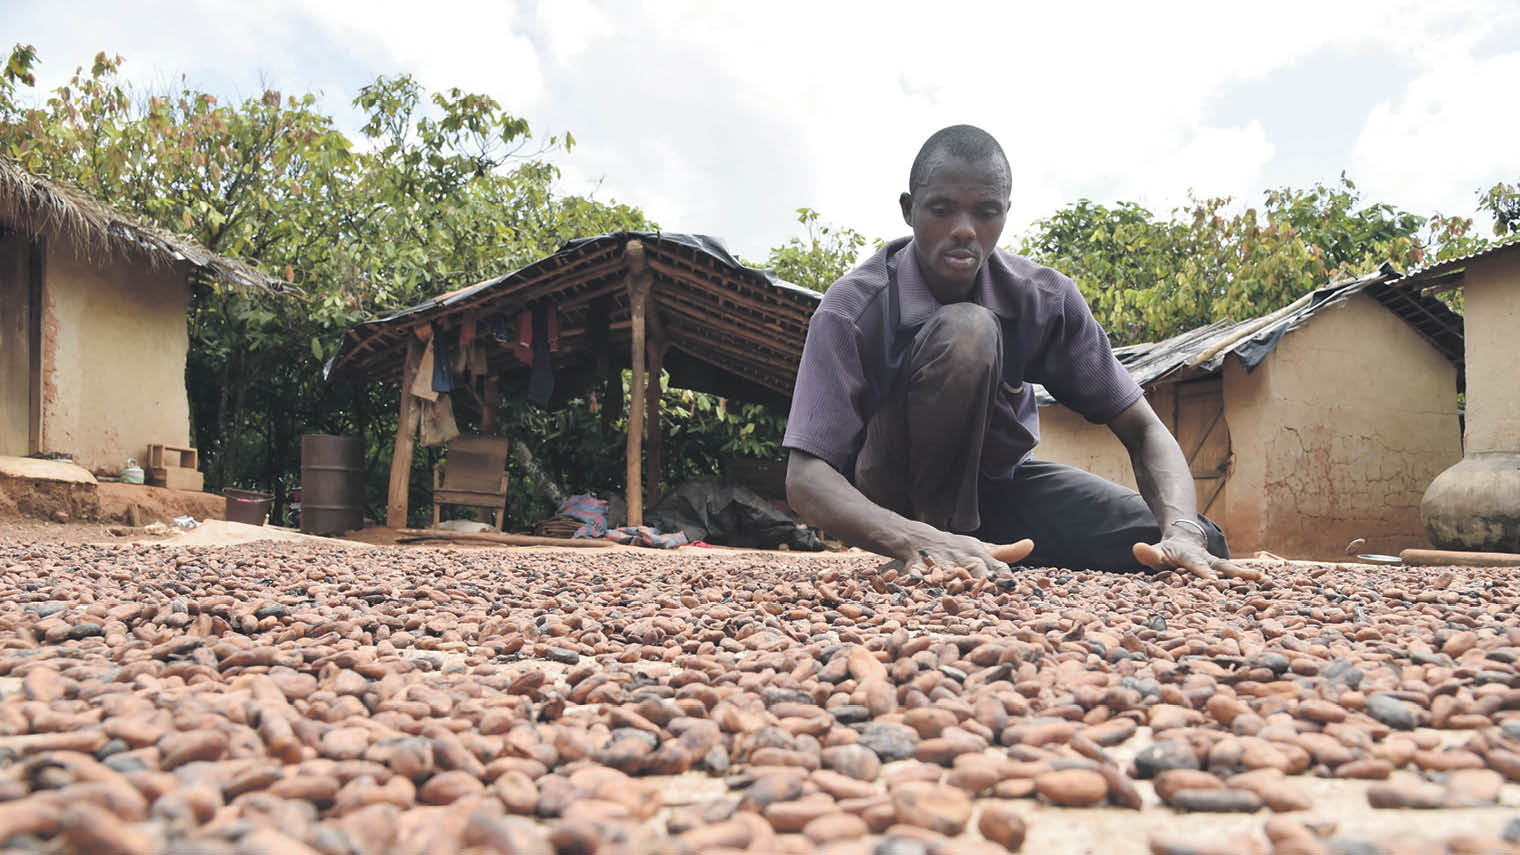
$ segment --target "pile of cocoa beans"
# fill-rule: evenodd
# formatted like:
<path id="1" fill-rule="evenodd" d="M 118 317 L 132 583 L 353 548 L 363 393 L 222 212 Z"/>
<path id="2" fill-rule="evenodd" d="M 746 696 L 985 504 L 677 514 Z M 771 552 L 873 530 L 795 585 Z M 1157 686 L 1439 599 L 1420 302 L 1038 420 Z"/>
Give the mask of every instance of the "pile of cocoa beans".
<path id="1" fill-rule="evenodd" d="M 1281 564 L 1254 581 L 1028 568 L 981 580 L 953 567 L 900 575 L 873 556 L 712 551 L 361 548 L 269 541 L 228 547 L 86 546 L 0 539 L 0 851 L 143 853 L 624 853 L 817 852 L 895 855 L 1007 852 L 1079 808 L 1260 815 L 1251 835 L 1158 837 L 1135 842 L 1155 853 L 1520 852 L 1520 824 L 1493 815 L 1515 804 L 1520 767 L 1520 576 L 1508 570 Z M 1348 838 L 1312 810 L 1306 779 L 1365 780 L 1365 811 L 1473 812 L 1464 831 L 1421 840 Z"/>

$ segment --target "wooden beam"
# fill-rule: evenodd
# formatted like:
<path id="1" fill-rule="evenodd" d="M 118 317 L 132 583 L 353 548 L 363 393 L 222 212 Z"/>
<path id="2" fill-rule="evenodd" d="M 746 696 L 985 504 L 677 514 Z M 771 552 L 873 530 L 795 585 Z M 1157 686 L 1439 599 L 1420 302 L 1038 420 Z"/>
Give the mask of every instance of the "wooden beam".
<path id="1" fill-rule="evenodd" d="M 418 426 L 417 419 L 419 411 L 418 401 L 411 393 L 410 389 L 419 367 L 423 344 L 414 336 L 408 336 L 406 357 L 401 378 L 397 433 L 394 446 L 389 483 L 387 509 L 387 527 L 394 529 L 404 528 L 407 524 L 409 481 L 416 434 Z"/>
<path id="2" fill-rule="evenodd" d="M 645 507 L 652 507 L 659 502 L 662 459 L 662 433 L 660 400 L 662 396 L 662 372 L 663 358 L 668 345 L 661 334 L 650 338 L 648 343 L 649 379 L 647 386 L 646 414 L 647 428 L 647 461 L 645 487 Z M 657 316 L 652 298 L 649 313 L 652 318 Z"/>
<path id="3" fill-rule="evenodd" d="M 27 320 L 28 354 L 28 439 L 29 453 L 44 452 L 44 356 L 46 248 L 46 237 L 38 235 L 30 242 L 28 270 L 28 316 Z"/>
<path id="4" fill-rule="evenodd" d="M 631 526 L 643 526 L 642 483 L 642 449 L 645 402 L 645 386 L 646 310 L 651 281 L 642 243 L 631 239 L 627 244 L 625 257 L 628 268 L 628 285 L 632 319 L 632 341 L 631 352 L 632 370 L 626 451 L 626 488 L 627 524 Z"/>
<path id="5" fill-rule="evenodd" d="M 690 319 L 693 323 L 713 332 L 720 332 L 753 345 L 760 351 L 782 358 L 794 365 L 800 358 L 802 348 L 800 342 L 805 340 L 805 332 L 800 333 L 798 347 L 788 346 L 791 342 L 784 332 L 762 326 L 750 328 L 718 317 L 710 310 L 694 305 L 679 297 L 673 297 L 666 302 L 675 315 Z"/>
<path id="6" fill-rule="evenodd" d="M 396 543 L 409 543 L 427 540 L 444 540 L 454 542 L 486 543 L 513 546 L 537 546 L 583 548 L 611 548 L 619 546 L 616 542 L 605 538 L 558 538 L 495 532 L 453 532 L 434 529 L 400 529 Z"/>
<path id="7" fill-rule="evenodd" d="M 719 300 L 754 310 L 773 317 L 777 314 L 786 314 L 805 324 L 810 317 L 817 304 L 803 305 L 804 297 L 773 299 L 766 299 L 758 295 L 765 293 L 759 289 L 752 289 L 744 283 L 738 284 L 748 293 L 742 294 L 732 290 L 721 290 L 725 285 L 732 289 L 737 279 L 719 274 L 699 273 L 695 267 L 670 263 L 664 259 L 657 258 L 650 261 L 650 266 L 658 272 L 678 282 L 699 279 L 712 287 L 700 289 L 717 297 L 721 293 Z"/>

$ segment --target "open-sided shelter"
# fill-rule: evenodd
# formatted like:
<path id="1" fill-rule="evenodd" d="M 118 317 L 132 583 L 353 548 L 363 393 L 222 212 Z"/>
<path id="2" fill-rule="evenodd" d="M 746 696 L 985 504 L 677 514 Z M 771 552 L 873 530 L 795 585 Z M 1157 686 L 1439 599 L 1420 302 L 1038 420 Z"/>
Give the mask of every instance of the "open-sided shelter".
<path id="1" fill-rule="evenodd" d="M 215 255 L 189 238 L 158 229 L 75 190 L 26 171 L 0 157 L 0 455 L 59 454 L 94 472 L 118 472 L 129 456 L 145 462 L 149 443 L 189 447 L 190 420 L 185 375 L 188 346 L 187 312 L 193 283 L 217 279 L 237 287 L 279 288 L 278 282 L 239 262 Z"/>
<path id="2" fill-rule="evenodd" d="M 348 332 L 325 369 L 329 378 L 342 370 L 400 385 L 401 410 L 388 491 L 387 525 L 404 527 L 419 402 L 412 390 L 429 343 L 435 340 L 483 342 L 481 375 L 496 381 L 535 383 L 531 377 L 547 332 L 559 349 L 547 354 L 556 396 L 598 379 L 617 389 L 607 402 L 621 404 L 621 371 L 630 366 L 633 374 L 626 455 L 628 523 L 640 525 L 645 501 L 654 502 L 660 477 L 658 404 L 662 369 L 680 386 L 785 408 L 789 401 L 809 321 L 820 295 L 738 262 L 718 240 L 702 235 L 626 231 L 571 241 L 557 253 L 510 273 L 440 296 L 403 311 L 359 325 Z M 483 429 L 488 431 L 500 394 L 501 382 L 490 382 L 455 402 L 481 408 Z"/>
<path id="3" fill-rule="evenodd" d="M 1244 322 L 1219 321 L 1161 342 L 1116 348 L 1116 355 L 1144 389 L 1153 408 L 1178 439 L 1192 469 L 1200 509 L 1222 524 L 1237 555 L 1263 550 L 1294 557 L 1340 558 L 1349 540 L 1366 537 L 1365 552 L 1393 552 L 1426 542 L 1419 515 L 1420 498 L 1433 477 L 1462 457 L 1457 397 L 1463 378 L 1462 318 L 1433 298 L 1393 283 L 1399 274 L 1387 265 L 1369 276 L 1319 289 L 1278 311 Z M 1041 390 L 1039 457 L 1080 467 L 1133 487 L 1129 457 L 1110 431 L 1057 404 Z"/>

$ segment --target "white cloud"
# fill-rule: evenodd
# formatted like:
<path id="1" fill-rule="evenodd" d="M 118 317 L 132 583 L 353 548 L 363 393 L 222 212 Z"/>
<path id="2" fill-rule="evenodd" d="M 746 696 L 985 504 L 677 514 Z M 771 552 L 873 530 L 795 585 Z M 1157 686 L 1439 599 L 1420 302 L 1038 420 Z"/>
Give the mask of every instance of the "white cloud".
<path id="1" fill-rule="evenodd" d="M 1398 198 L 1405 206 L 1422 213 L 1437 209 L 1448 214 L 1471 214 L 1475 193 L 1501 180 L 1514 181 L 1520 174 L 1520 112 L 1514 108 L 1514 81 L 1520 80 L 1520 50 L 1478 60 L 1459 56 L 1418 76 L 1401 96 L 1378 105 L 1370 115 L 1353 151 L 1353 165 L 1368 198 Z"/>
<path id="2" fill-rule="evenodd" d="M 917 146 L 930 131 L 957 121 L 982 125 L 1003 141 L 1015 168 L 1015 207 L 1009 233 L 1081 197 L 1140 200 L 1161 214 L 1193 189 L 1200 195 L 1253 196 L 1285 144 L 1271 134 L 1314 134 L 1316 128 L 1263 125 L 1249 104 L 1236 104 L 1229 121 L 1210 121 L 1219 98 L 1319 55 L 1368 49 L 1406 59 L 1417 69 L 1412 85 L 1391 86 L 1354 147 L 1306 178 L 1328 179 L 1349 166 L 1370 198 L 1417 210 L 1470 211 L 1472 191 L 1490 177 L 1517 172 L 1514 112 L 1504 110 L 1502 86 L 1516 79 L 1516 47 L 1494 49 L 1494 38 L 1514 38 L 1520 11 L 1502 0 L 1312 2 L 1295 0 L 1250 7 L 1213 2 L 1064 4 L 780 1 L 745 5 L 699 0 L 526 0 L 516 3 L 297 2 L 119 6 L 100 0 L 63 17 L 32 3 L 20 9 L 21 39 L 47 40 L 44 71 L 62 76 L 101 47 L 128 56 L 132 79 L 144 69 L 190 72 L 192 84 L 239 87 L 241 96 L 255 93 L 261 71 L 286 91 L 319 88 L 345 124 L 355 87 L 381 74 L 413 73 L 426 88 L 484 91 L 532 122 L 538 136 L 570 130 L 581 144 L 561 163 L 565 189 L 636 204 L 667 228 L 710 232 L 753 258 L 798 232 L 793 209 L 812 206 L 828 220 L 883 238 L 905 231 L 894 204 Z M 172 34 L 159 24 L 172 7 L 183 24 Z M 1335 80 L 1326 80 L 1324 98 L 1335 98 Z"/>

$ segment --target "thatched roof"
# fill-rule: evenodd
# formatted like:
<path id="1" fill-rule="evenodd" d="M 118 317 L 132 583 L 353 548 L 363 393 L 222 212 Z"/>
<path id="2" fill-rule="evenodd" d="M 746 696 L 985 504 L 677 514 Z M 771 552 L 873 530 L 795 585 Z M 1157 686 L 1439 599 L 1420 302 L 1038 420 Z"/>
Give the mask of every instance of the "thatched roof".
<path id="1" fill-rule="evenodd" d="M 557 253 L 504 275 L 438 296 L 405 310 L 357 325 L 346 334 L 324 373 L 351 372 L 376 380 L 396 381 L 400 376 L 408 339 L 420 325 L 449 331 L 469 317 L 502 316 L 509 319 L 539 303 L 557 309 L 561 348 L 553 359 L 555 375 L 586 378 L 601 354 L 626 367 L 631 343 L 630 302 L 625 285 L 628 245 L 638 241 L 651 273 L 653 298 L 671 346 L 664 363 L 673 384 L 785 408 L 789 403 L 808 323 L 821 295 L 777 278 L 772 272 L 743 266 L 717 239 L 702 235 L 624 231 L 571 241 Z M 506 347 L 492 347 L 487 357 L 491 372 L 511 382 L 526 379 L 529 369 Z"/>
<path id="2" fill-rule="evenodd" d="M 77 190 L 31 173 L 0 157 L 0 222 L 26 233 L 42 235 L 70 247 L 82 258 L 100 261 L 120 256 L 144 259 L 152 266 L 171 266 L 177 262 L 187 262 L 202 274 L 239 287 L 254 287 L 272 291 L 284 290 L 284 283 L 244 263 L 215 254 L 187 236 L 174 234 L 117 210 Z"/>
<path id="3" fill-rule="evenodd" d="M 1258 318 L 1241 321 L 1219 320 L 1162 341 L 1115 348 L 1115 356 L 1140 386 L 1186 380 L 1219 372 L 1228 356 L 1234 355 L 1249 372 L 1261 363 L 1273 350 L 1284 335 L 1299 328 L 1324 309 L 1340 304 L 1356 293 L 1365 293 L 1406 322 L 1426 341 L 1461 371 L 1464 365 L 1462 318 L 1439 301 L 1404 285 L 1397 270 L 1385 263 L 1374 273 L 1352 280 L 1339 282 L 1306 294 L 1290 305 Z M 1036 398 L 1041 407 L 1055 403 L 1049 393 L 1037 385 Z"/>

